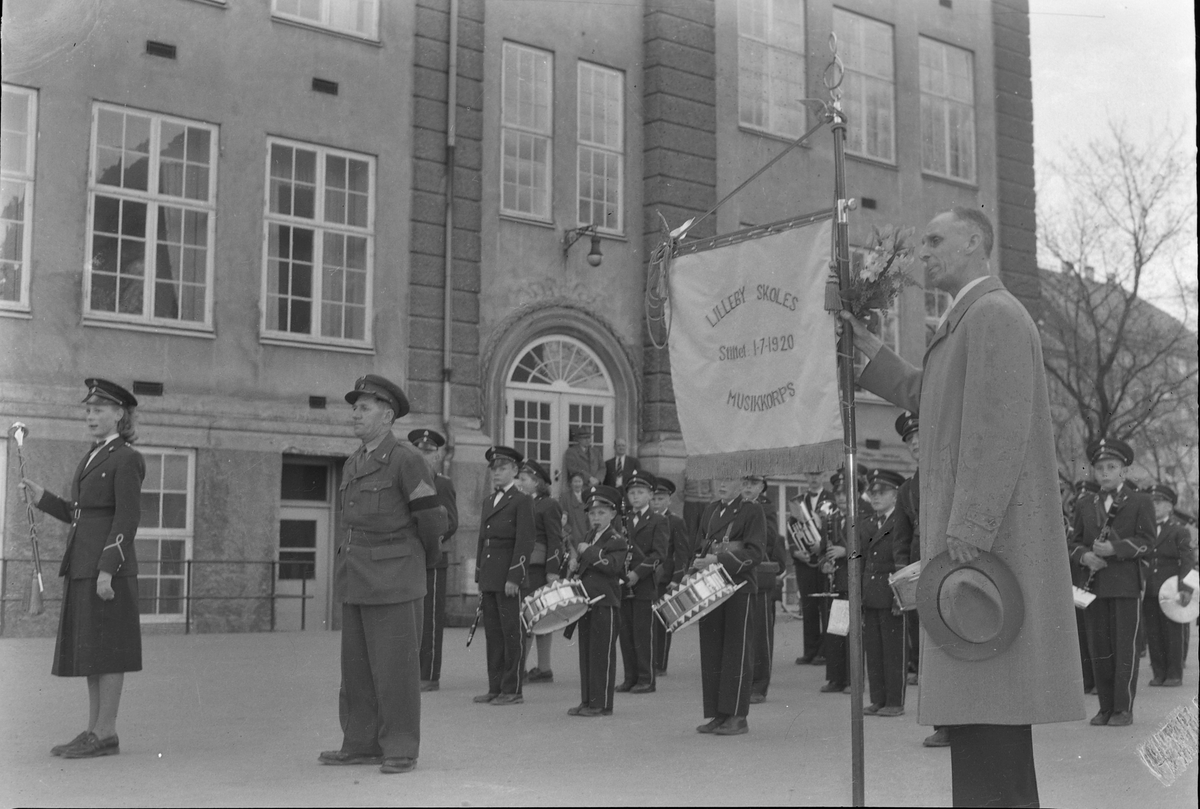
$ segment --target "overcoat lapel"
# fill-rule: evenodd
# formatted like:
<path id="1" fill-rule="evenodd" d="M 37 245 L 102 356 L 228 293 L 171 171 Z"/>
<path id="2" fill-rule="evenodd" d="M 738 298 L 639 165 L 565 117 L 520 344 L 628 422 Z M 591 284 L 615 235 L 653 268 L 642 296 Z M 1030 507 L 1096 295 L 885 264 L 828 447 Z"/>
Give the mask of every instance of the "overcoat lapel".
<path id="1" fill-rule="evenodd" d="M 516 487 L 511 485 L 504 493 L 499 502 L 494 504 L 494 492 L 487 497 L 483 511 L 483 518 L 485 521 L 493 514 L 505 506 L 512 498 Z"/>
<path id="2" fill-rule="evenodd" d="M 965 296 L 953 306 L 935 332 L 926 349 L 925 356 L 927 357 L 932 349 L 952 331 L 956 328 L 970 306 L 984 294 L 1000 289 L 1004 289 L 1002 282 L 994 276 L 990 276 L 969 290 Z"/>
<path id="3" fill-rule="evenodd" d="M 108 462 L 111 453 L 120 447 L 125 445 L 124 438 L 118 437 L 101 449 L 89 463 L 86 455 L 84 461 L 84 465 L 81 471 L 78 475 L 79 480 L 88 475 Z"/>

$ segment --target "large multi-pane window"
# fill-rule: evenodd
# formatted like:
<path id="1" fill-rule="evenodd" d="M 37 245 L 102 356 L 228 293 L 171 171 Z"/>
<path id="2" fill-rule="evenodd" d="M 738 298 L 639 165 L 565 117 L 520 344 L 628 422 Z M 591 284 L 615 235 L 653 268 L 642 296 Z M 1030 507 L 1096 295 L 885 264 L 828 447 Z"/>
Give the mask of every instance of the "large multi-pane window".
<path id="1" fill-rule="evenodd" d="M 37 94 L 35 90 L 4 84 L 2 90 L 2 106 L 0 110 L 0 235 L 0 309 L 29 310 L 29 272 L 31 251 L 30 228 L 32 219 L 37 122 Z"/>
<path id="2" fill-rule="evenodd" d="M 602 230 L 617 232 L 622 230 L 622 201 L 624 144 L 623 97 L 623 76 L 621 72 L 580 61 L 578 68 L 578 123 L 577 222 L 581 225 L 593 225 Z"/>
<path id="3" fill-rule="evenodd" d="M 192 557 L 195 456 L 192 450 L 138 447 L 147 468 L 141 491 L 141 517 L 135 542 L 138 560 L 139 609 L 144 622 L 161 622 L 180 621 L 184 619 L 187 582 L 187 563 Z"/>
<path id="4" fill-rule="evenodd" d="M 272 11 L 278 17 L 295 20 L 368 39 L 378 39 L 379 0 L 273 0 Z"/>
<path id="5" fill-rule="evenodd" d="M 805 9 L 803 0 L 738 0 L 738 92 L 739 122 L 743 125 L 790 137 L 797 137 L 803 133 L 805 119 L 804 107 L 800 99 L 805 98 Z"/>
<path id="6" fill-rule="evenodd" d="M 268 140 L 266 237 L 263 306 L 263 335 L 269 339 L 298 340 L 359 347 L 370 343 L 370 312 L 374 238 L 374 157 L 276 139 Z"/>
<path id="7" fill-rule="evenodd" d="M 969 51 L 921 36 L 920 41 L 920 92 L 922 147 L 922 170 L 974 183 L 976 176 L 973 54 Z"/>
<path id="8" fill-rule="evenodd" d="M 551 53 L 505 41 L 502 56 L 502 163 L 501 208 L 503 212 L 546 219 L 550 217 L 550 190 L 552 139 L 552 91 L 551 82 L 553 57 Z"/>
<path id="9" fill-rule="evenodd" d="M 91 170 L 89 176 L 89 227 L 85 287 L 85 314 L 91 319 L 109 319 L 178 327 L 210 327 L 215 219 L 217 128 L 209 124 L 99 103 L 93 109 Z"/>
<path id="10" fill-rule="evenodd" d="M 839 48 L 846 70 L 842 86 L 844 107 L 848 121 L 846 148 L 848 152 L 894 163 L 894 97 L 895 91 L 893 45 L 893 29 L 890 25 L 839 9 L 834 9 L 834 29 L 839 39 Z"/>

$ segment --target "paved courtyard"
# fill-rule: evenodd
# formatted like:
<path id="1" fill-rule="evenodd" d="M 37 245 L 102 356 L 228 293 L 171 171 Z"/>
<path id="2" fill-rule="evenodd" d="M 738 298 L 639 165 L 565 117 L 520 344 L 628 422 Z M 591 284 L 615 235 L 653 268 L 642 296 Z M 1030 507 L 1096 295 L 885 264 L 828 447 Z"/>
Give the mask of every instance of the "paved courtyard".
<path id="1" fill-rule="evenodd" d="M 767 703 L 751 707 L 749 736 L 722 738 L 698 735 L 693 727 L 701 721 L 697 631 L 683 630 L 672 651 L 670 671 L 651 696 L 618 695 L 613 717 L 580 720 L 564 713 L 579 700 L 576 648 L 555 636 L 554 684 L 527 686 L 525 705 L 504 708 L 473 704 L 469 698 L 485 689 L 482 631 L 470 650 L 464 648 L 466 629 L 447 630 L 442 689 L 424 698 L 422 753 L 414 774 L 383 776 L 373 767 L 328 767 L 317 764 L 317 752 L 340 746 L 337 709 L 339 635 L 329 632 L 145 637 L 145 671 L 127 676 L 120 721 L 121 756 L 71 762 L 49 756 L 49 746 L 72 738 L 82 727 L 88 704 L 83 682 L 49 676 L 53 639 L 0 639 L 0 802 L 3 806 L 508 805 L 848 805 L 850 798 L 849 696 L 819 694 L 824 668 L 793 665 L 801 644 L 800 623 L 780 615 L 775 676 Z M 1197 805 L 1196 764 L 1169 788 L 1160 784 L 1137 758 L 1136 745 L 1157 730 L 1172 709 L 1197 695 L 1196 637 L 1183 689 L 1145 688 L 1149 675 L 1144 664 L 1133 727 L 1091 728 L 1083 722 L 1034 728 L 1042 805 L 1061 807 L 1193 807 Z M 949 751 L 920 747 L 928 730 L 916 725 L 916 689 L 910 689 L 906 717 L 865 719 L 866 795 L 868 805 L 950 805 Z"/>

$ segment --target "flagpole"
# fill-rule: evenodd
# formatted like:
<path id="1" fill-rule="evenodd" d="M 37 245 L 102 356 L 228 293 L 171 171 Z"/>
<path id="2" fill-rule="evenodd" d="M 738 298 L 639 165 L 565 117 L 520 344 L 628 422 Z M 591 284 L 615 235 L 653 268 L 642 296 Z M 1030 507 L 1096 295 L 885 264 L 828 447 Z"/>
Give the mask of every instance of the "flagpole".
<path id="1" fill-rule="evenodd" d="M 843 481 L 846 500 L 845 520 L 850 623 L 848 636 L 851 702 L 851 730 L 852 806 L 865 807 L 865 780 L 863 724 L 862 579 L 863 560 L 857 530 L 858 497 L 856 452 L 855 379 L 853 333 L 851 327 L 842 328 L 838 343 L 838 366 L 843 422 L 843 436 L 845 457 Z M 834 267 L 841 290 L 850 287 L 850 261 L 848 227 L 848 213 L 855 205 L 846 193 L 844 144 L 846 133 L 846 119 L 841 107 L 839 86 L 843 76 L 842 64 L 837 55 L 836 37 L 831 34 L 829 43 L 834 56 L 827 69 L 826 82 L 833 101 L 825 108 L 833 137 L 834 155 L 835 211 L 834 230 Z"/>

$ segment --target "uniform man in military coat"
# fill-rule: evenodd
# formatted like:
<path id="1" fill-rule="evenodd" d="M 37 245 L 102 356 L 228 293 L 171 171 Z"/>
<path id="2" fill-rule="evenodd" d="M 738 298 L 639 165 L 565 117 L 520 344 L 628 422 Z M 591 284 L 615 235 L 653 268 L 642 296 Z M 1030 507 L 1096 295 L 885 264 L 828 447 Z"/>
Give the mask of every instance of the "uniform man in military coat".
<path id="1" fill-rule="evenodd" d="M 341 651 L 340 719 L 344 736 L 341 750 L 321 752 L 321 763 L 336 765 L 379 763 L 384 773 L 409 772 L 416 766 L 420 737 L 420 648 L 428 566 L 437 564 L 447 526 L 446 512 L 424 459 L 410 444 L 398 442 L 391 431 L 394 420 L 408 412 L 408 402 L 400 386 L 381 376 L 370 374 L 358 379 L 345 398 L 352 406 L 352 429 L 363 445 L 345 463 L 340 490 L 342 529 L 335 560 L 335 588 L 343 600 Z"/>
<path id="2" fill-rule="evenodd" d="M 619 640 L 624 670 L 624 680 L 614 690 L 638 694 L 651 693 L 656 690 L 656 676 L 654 668 L 654 643 L 652 603 L 657 596 L 656 573 L 667 557 L 671 526 L 665 517 L 653 511 L 650 506 L 655 481 L 649 473 L 636 470 L 627 474 L 625 493 L 630 509 L 624 520 L 629 544 L 629 553 L 626 558 L 627 569 L 620 608 Z"/>
<path id="3" fill-rule="evenodd" d="M 766 494 L 767 477 L 750 473 L 742 478 L 742 498 L 760 505 L 764 514 L 764 559 L 754 568 L 758 590 L 751 601 L 755 615 L 754 658 L 750 703 L 759 704 L 765 701 L 770 685 L 773 662 L 776 603 L 779 587 L 779 574 L 783 570 L 788 556 L 784 540 L 778 529 L 778 519 L 775 505 Z"/>
<path id="4" fill-rule="evenodd" d="M 863 640 L 871 704 L 864 709 L 865 714 L 886 717 L 901 716 L 904 712 L 905 686 L 905 645 L 904 618 L 896 607 L 894 595 L 889 584 L 889 578 L 896 569 L 895 548 L 909 544 L 911 528 L 904 513 L 896 506 L 898 490 L 904 480 L 903 476 L 891 470 L 873 469 L 868 478 L 868 495 L 875 513 L 859 522 L 858 530 L 865 561 L 862 572 Z"/>
<path id="5" fill-rule="evenodd" d="M 669 534 L 667 555 L 656 573 L 657 599 L 664 597 L 672 584 L 678 584 L 682 579 L 694 555 L 686 525 L 682 517 L 670 511 L 671 500 L 676 491 L 675 483 L 666 477 L 657 476 L 650 507 L 668 521 Z M 667 633 L 664 623 L 656 618 L 653 622 L 654 665 L 656 677 L 667 672 L 672 633 Z"/>
<path id="6" fill-rule="evenodd" d="M 1075 720 L 1084 717 L 1081 677 L 1074 634 L 1070 571 L 1062 546 L 1062 526 L 1051 415 L 1038 328 L 1020 302 L 991 273 L 989 263 L 994 237 L 991 221 L 974 208 L 956 208 L 936 216 L 925 228 L 918 254 L 930 284 L 954 297 L 950 308 L 933 335 L 921 368 L 912 366 L 889 349 L 861 323 L 854 323 L 854 343 L 870 359 L 858 381 L 863 387 L 920 416 L 922 451 L 920 460 L 921 558 L 930 564 L 944 552 L 956 566 L 974 564 L 986 550 L 1011 573 L 1024 603 L 1024 618 L 1011 642 L 977 659 L 967 659 L 931 641 L 927 630 L 921 637 L 919 724 L 950 726 L 953 797 L 955 805 L 1035 805 L 1038 801 L 1031 731 L 1032 724 Z"/>
<path id="7" fill-rule="evenodd" d="M 437 691 L 439 687 L 446 608 L 446 582 L 450 546 L 458 526 L 458 515 L 455 488 L 451 479 L 442 473 L 443 451 L 447 439 L 438 432 L 430 429 L 417 429 L 408 433 L 408 439 L 422 455 L 431 471 L 439 499 L 447 512 L 448 526 L 441 540 L 437 563 L 427 569 L 427 590 L 424 605 L 423 627 L 420 657 L 422 691 Z"/>
<path id="8" fill-rule="evenodd" d="M 516 487 L 515 480 L 524 459 L 521 453 L 507 446 L 493 446 L 484 454 L 491 468 L 493 490 L 483 500 L 479 532 L 475 577 L 481 594 L 487 653 L 488 692 L 474 698 L 475 702 L 502 706 L 523 703 L 521 680 L 524 663 L 524 639 L 520 619 L 520 588 L 527 575 L 536 540 L 533 499 Z"/>

